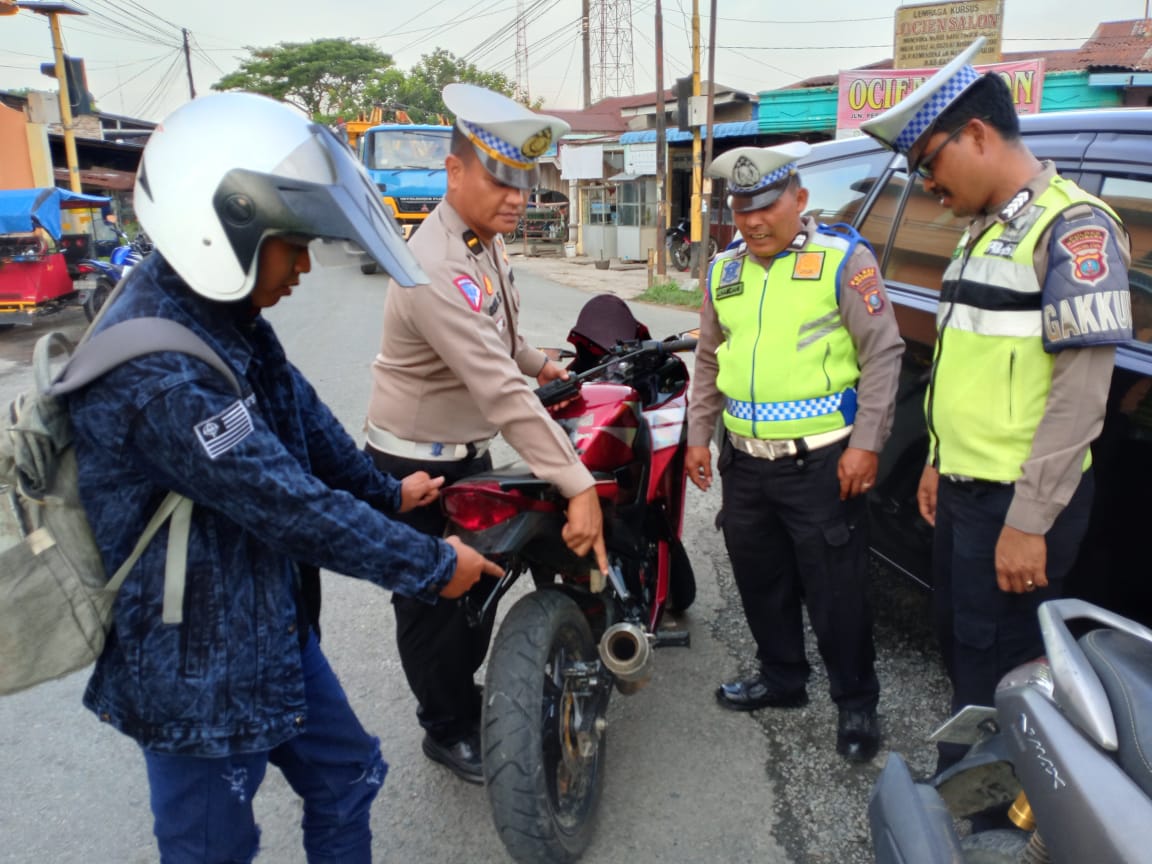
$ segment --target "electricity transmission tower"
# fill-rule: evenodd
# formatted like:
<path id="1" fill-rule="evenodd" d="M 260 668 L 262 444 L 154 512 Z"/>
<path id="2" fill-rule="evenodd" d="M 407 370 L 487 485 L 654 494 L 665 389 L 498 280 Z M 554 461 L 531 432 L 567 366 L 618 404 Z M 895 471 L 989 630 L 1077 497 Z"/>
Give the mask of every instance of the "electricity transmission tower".
<path id="1" fill-rule="evenodd" d="M 529 71 L 526 30 L 526 24 L 523 0 L 517 0 L 515 67 L 515 89 L 514 98 L 525 104 L 530 104 L 530 97 L 528 77 Z"/>
<path id="2" fill-rule="evenodd" d="M 631 95 L 634 89 L 633 49 L 631 0 L 592 0 L 590 11 L 590 35 L 595 46 L 591 72 L 593 87 L 593 102 L 611 96 Z"/>

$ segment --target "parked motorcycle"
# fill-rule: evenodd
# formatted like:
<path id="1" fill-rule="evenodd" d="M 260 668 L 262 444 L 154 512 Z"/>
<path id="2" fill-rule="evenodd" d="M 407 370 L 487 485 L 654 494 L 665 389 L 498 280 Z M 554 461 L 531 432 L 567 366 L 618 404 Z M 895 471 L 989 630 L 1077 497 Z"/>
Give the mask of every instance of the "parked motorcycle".
<path id="1" fill-rule="evenodd" d="M 973 745 L 963 760 L 927 783 L 914 783 L 902 757 L 892 754 L 878 780 L 868 808 L 876 862 L 930 864 L 1027 862 L 1031 864 L 1130 864 L 1152 860 L 1152 698 L 1152 629 L 1076 598 L 1043 603 L 1038 611 L 1047 657 L 1018 667 L 998 684 L 994 708 L 967 706 L 932 736 L 934 740 Z M 1010 827 L 978 830 L 960 839 L 952 819 L 977 816 L 976 828 L 989 824 L 989 814 L 1002 814 L 1006 807 Z M 1080 638 L 1074 638 L 1067 623 L 1076 620 Z"/>
<path id="2" fill-rule="evenodd" d="M 686 217 L 681 217 L 677 223 L 666 230 L 666 242 L 670 260 L 676 268 L 682 272 L 686 272 L 690 265 L 690 220 Z"/>
<path id="3" fill-rule="evenodd" d="M 442 502 L 455 534 L 505 567 L 505 575 L 471 611 L 474 622 L 489 621 L 499 601 L 520 577 L 529 573 L 536 589 L 519 599 L 507 613 L 494 640 L 487 668 L 481 731 L 485 781 L 496 827 L 510 855 L 518 862 L 571 862 L 579 858 L 592 836 L 605 768 L 606 711 L 613 688 L 630 695 L 649 682 L 653 647 L 689 644 L 689 632 L 660 629 L 666 612 L 684 612 L 693 602 L 697 586 L 680 536 L 684 509 L 688 371 L 677 353 L 694 349 L 695 338 L 651 339 L 620 298 L 602 294 L 587 303 L 569 337 L 576 350 L 568 381 L 552 381 L 537 392 L 569 436 L 598 485 L 610 566 L 608 574 L 570 552 L 562 540 L 566 501 L 553 486 L 533 476 L 527 469 L 502 469 L 468 478 L 442 491 Z"/>
<path id="4" fill-rule="evenodd" d="M 78 265 L 78 272 L 88 281 L 94 282 L 88 290 L 83 303 L 84 312 L 89 321 L 93 320 L 106 301 L 117 283 L 129 273 L 132 267 L 141 262 L 152 247 L 151 243 L 143 232 L 139 233 L 135 240 L 130 241 L 126 233 L 117 226 L 116 233 L 120 243 L 111 250 L 108 261 L 97 259 L 82 259 Z"/>

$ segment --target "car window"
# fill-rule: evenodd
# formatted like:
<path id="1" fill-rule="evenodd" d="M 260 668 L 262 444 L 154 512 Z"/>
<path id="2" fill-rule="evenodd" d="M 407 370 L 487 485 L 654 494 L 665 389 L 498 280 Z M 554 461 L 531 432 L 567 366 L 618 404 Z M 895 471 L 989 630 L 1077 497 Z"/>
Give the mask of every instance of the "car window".
<path id="1" fill-rule="evenodd" d="M 1152 181 L 1122 177 L 1109 176 L 1104 178 L 1100 195 L 1121 217 L 1131 237 L 1132 263 L 1129 272 L 1132 305 L 1134 338 L 1145 343 L 1152 342 Z"/>
<path id="2" fill-rule="evenodd" d="M 862 202 L 892 157 L 887 151 L 877 151 L 863 156 L 831 160 L 827 162 L 801 165 L 800 178 L 810 194 L 806 214 L 826 224 L 851 223 L 856 216 Z"/>
<path id="3" fill-rule="evenodd" d="M 939 291 L 942 276 L 969 218 L 955 217 L 950 210 L 941 206 L 937 197 L 928 193 L 918 177 L 907 198 L 884 268 L 885 281 L 906 283 L 935 291 Z M 893 177 L 882 197 L 873 208 L 865 224 L 864 237 L 873 240 L 867 222 L 874 222 L 871 231 L 888 231 L 899 194 L 908 183 L 908 174 L 900 173 Z"/>

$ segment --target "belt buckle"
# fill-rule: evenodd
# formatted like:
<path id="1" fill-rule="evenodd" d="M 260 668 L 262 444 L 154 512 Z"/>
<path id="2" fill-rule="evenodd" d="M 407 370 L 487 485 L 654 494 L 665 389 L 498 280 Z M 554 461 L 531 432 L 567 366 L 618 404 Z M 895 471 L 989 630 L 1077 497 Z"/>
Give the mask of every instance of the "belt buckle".
<path id="1" fill-rule="evenodd" d="M 787 439 L 771 439 L 764 442 L 767 446 L 768 452 L 768 459 L 773 460 L 795 454 L 793 441 Z"/>

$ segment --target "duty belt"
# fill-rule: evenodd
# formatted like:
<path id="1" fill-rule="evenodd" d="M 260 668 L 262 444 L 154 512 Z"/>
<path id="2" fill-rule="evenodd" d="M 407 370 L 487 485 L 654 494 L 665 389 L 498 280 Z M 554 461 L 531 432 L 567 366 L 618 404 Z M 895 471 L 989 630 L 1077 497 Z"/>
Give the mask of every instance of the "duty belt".
<path id="1" fill-rule="evenodd" d="M 771 460 L 793 456 L 800 456 L 807 452 L 821 448 L 845 439 L 852 433 L 853 425 L 848 425 L 839 429 L 795 439 L 757 439 L 745 437 L 729 431 L 728 436 L 734 447 L 742 452 L 757 458 L 763 458 Z"/>
<path id="2" fill-rule="evenodd" d="M 462 461 L 483 455 L 489 448 L 491 439 L 467 443 L 455 443 L 421 442 L 402 439 L 368 421 L 365 428 L 367 443 L 375 449 L 385 453 L 407 459 L 439 461 Z"/>

